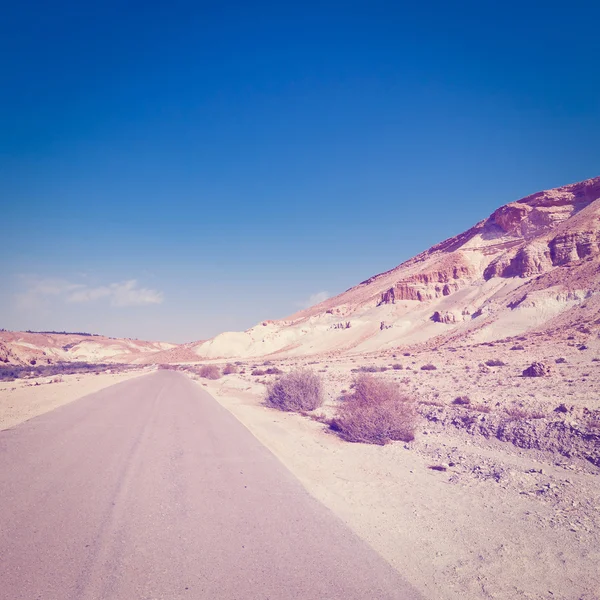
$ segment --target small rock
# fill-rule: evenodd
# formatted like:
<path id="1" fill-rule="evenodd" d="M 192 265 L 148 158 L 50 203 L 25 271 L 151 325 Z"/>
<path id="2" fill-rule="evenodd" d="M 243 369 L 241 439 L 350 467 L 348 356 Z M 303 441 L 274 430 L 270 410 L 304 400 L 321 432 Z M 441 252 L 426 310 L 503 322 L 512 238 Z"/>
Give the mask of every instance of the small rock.
<path id="1" fill-rule="evenodd" d="M 526 369 L 522 373 L 522 377 L 542 377 L 550 375 L 551 371 L 549 366 L 547 366 L 543 363 L 539 362 L 534 362 Z"/>

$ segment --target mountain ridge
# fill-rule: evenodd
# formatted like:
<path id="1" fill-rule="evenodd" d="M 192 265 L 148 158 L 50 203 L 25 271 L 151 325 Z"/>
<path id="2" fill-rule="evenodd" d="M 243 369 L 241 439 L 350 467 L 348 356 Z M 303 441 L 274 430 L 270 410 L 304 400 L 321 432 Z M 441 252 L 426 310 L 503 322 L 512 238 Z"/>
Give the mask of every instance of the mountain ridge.
<path id="1" fill-rule="evenodd" d="M 498 329 L 508 325 L 508 333 L 520 334 L 583 302 L 588 294 L 595 295 L 599 286 L 597 268 L 583 269 L 584 263 L 589 260 L 596 264 L 600 251 L 600 176 L 549 190 L 540 191 L 502 206 L 464 232 L 442 241 L 391 269 L 373 276 L 335 296 L 283 319 L 264 322 L 244 332 L 227 332 L 194 347 L 194 351 L 203 359 L 330 352 L 367 351 L 420 342 L 440 335 L 439 327 L 449 326 L 460 329 L 463 336 L 493 338 L 500 334 L 489 327 L 490 315 L 497 314 Z M 558 268 L 577 271 L 560 278 L 546 277 L 544 290 L 530 283 L 534 278 L 546 275 Z M 336 319 L 349 319 L 350 327 L 340 327 Z"/>

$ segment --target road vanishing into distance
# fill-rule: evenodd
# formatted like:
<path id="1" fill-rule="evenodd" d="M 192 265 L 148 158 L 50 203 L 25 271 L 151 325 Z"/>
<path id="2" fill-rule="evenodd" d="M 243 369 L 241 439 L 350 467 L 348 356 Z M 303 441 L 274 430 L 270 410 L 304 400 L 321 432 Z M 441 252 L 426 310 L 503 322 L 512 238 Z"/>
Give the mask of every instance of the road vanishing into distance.
<path id="1" fill-rule="evenodd" d="M 7 600 L 163 600 L 223 599 L 256 600 L 411 599 L 420 597 L 396 571 L 321 504 L 312 498 L 280 461 L 225 409 L 185 375 L 159 370 L 103 390 L 0 433 L 0 599 Z"/>

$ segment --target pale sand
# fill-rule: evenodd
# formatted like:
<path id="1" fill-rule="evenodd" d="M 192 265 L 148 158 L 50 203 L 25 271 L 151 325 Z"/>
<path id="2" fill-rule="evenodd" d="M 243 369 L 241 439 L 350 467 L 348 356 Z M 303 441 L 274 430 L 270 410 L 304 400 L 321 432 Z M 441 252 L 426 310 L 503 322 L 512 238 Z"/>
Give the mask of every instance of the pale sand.
<path id="1" fill-rule="evenodd" d="M 600 587 L 600 557 L 598 534 L 600 501 L 596 474 L 579 468 L 564 469 L 550 462 L 539 462 L 541 456 L 514 449 L 509 443 L 474 447 L 468 437 L 423 435 L 407 449 L 401 442 L 382 447 L 347 443 L 326 432 L 321 424 L 294 414 L 276 412 L 261 405 L 262 386 L 235 375 L 215 382 L 199 381 L 296 475 L 312 495 L 325 504 L 429 599 L 452 599 L 506 598 L 597 600 Z M 450 468 L 446 473 L 428 470 L 438 449 L 451 450 L 466 464 L 476 465 L 472 473 Z M 518 491 L 549 486 L 550 490 L 569 488 L 560 509 L 543 495 Z M 598 504 L 586 518 L 577 508 L 579 501 Z M 487 470 L 501 463 L 502 479 L 485 476 Z"/>
<path id="2" fill-rule="evenodd" d="M 102 373 L 98 375 L 92 374 L 80 374 L 45 377 L 33 379 L 20 379 L 13 382 L 0 382 L 0 430 L 8 429 L 32 418 L 50 411 L 58 407 L 117 383 L 142 375 L 148 371 L 136 370 L 124 373 L 114 374 Z"/>

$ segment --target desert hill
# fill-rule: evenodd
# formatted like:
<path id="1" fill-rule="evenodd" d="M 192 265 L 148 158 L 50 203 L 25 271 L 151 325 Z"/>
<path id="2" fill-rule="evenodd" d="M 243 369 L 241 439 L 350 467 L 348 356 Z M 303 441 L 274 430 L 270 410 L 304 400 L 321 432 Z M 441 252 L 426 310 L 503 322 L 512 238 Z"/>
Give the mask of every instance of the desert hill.
<path id="1" fill-rule="evenodd" d="M 225 332 L 209 340 L 181 345 L 75 334 L 11 332 L 0 331 L 0 364 L 45 364 L 62 361 L 145 363 L 192 362 L 200 360 L 374 352 L 414 344 L 433 346 L 459 342 L 482 343 L 532 332 L 566 332 L 574 328 L 592 333 L 600 328 L 600 177 L 554 189 L 539 192 L 503 206 L 465 232 L 444 241 L 408 260 L 393 269 L 374 276 L 336 296 L 282 320 L 265 321 L 243 332 Z"/>
<path id="2" fill-rule="evenodd" d="M 188 350 L 205 359 L 265 356 L 287 356 L 334 352 L 367 352 L 416 343 L 462 339 L 479 342 L 519 335 L 532 330 L 581 326 L 598 328 L 600 315 L 600 177 L 554 189 L 539 192 L 503 206 L 467 231 L 440 243 L 391 270 L 374 276 L 339 295 L 279 321 L 266 321 L 244 332 L 223 333 L 208 341 L 189 346 Z"/>
<path id="3" fill-rule="evenodd" d="M 0 331 L 0 364 L 29 365 L 44 365 L 62 361 L 101 362 L 111 362 L 134 363 L 144 356 L 175 348 L 176 344 L 161 342 L 151 342 L 126 339 L 117 339 L 96 335 L 69 333 L 48 333 Z"/>

